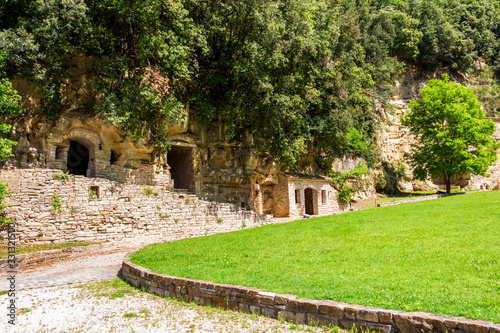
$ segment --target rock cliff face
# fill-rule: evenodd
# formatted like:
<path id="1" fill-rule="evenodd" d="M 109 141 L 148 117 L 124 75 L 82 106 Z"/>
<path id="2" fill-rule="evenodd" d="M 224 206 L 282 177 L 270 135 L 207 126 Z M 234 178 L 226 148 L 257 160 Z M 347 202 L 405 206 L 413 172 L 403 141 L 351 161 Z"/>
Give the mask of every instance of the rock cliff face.
<path id="1" fill-rule="evenodd" d="M 14 149 L 15 157 L 4 164 L 5 168 L 42 168 L 70 170 L 75 174 L 105 178 L 123 183 L 151 185 L 169 189 L 173 188 L 193 192 L 205 199 L 231 203 L 242 207 L 273 214 L 273 190 L 278 183 L 278 175 L 281 170 L 279 163 L 267 153 L 256 151 L 251 133 L 238 142 L 226 142 L 223 137 L 224 130 L 222 125 L 205 128 L 188 119 L 183 123 L 167 128 L 171 150 L 163 155 L 146 140 L 132 141 L 131 137 L 119 131 L 109 121 L 80 111 L 84 110 L 92 89 L 87 80 L 87 70 L 92 59 L 75 59 L 69 61 L 74 81 L 68 81 L 64 89 L 63 99 L 68 107 L 58 120 L 51 121 L 40 114 L 41 95 L 36 92 L 34 85 L 25 80 L 14 80 L 13 84 L 23 98 L 22 103 L 27 112 L 23 117 L 13 122 L 12 138 L 19 143 Z M 408 102 L 418 96 L 420 90 L 430 79 L 439 77 L 434 73 L 423 73 L 410 68 L 399 80 L 395 87 L 395 96 L 384 111 L 378 143 L 383 160 L 392 165 L 404 160 L 404 154 L 410 150 L 411 140 L 408 130 L 402 127 L 400 117 L 408 110 Z M 466 177 L 456 184 L 476 189 L 497 189 L 500 178 L 500 163 L 491 168 L 492 177 Z M 405 190 L 421 190 L 435 187 L 431 182 L 414 181 L 409 171 L 401 184 Z M 309 147 L 310 152 L 301 163 L 303 173 L 325 175 L 314 163 L 314 147 Z M 334 170 L 346 170 L 358 164 L 355 159 L 346 158 L 335 163 Z M 360 195 L 364 198 L 373 194 L 373 190 Z M 496 135 L 500 140 L 500 121 L 496 119 L 499 129 Z M 315 191 L 322 191 L 322 184 Z M 460 76 L 453 79 L 460 81 Z"/>
<path id="2" fill-rule="evenodd" d="M 383 160 L 393 165 L 399 162 L 404 162 L 404 155 L 409 152 L 413 141 L 408 128 L 401 126 L 401 118 L 408 110 L 408 105 L 410 100 L 418 98 L 420 90 L 432 79 L 438 79 L 442 77 L 435 73 L 418 71 L 410 68 L 398 80 L 394 88 L 395 93 L 393 98 L 389 103 L 389 107 L 384 111 L 386 120 L 382 122 L 378 140 L 378 144 Z M 467 187 L 474 190 L 499 189 L 500 183 L 500 151 L 499 153 L 499 159 L 496 164 L 491 167 L 488 172 L 492 176 L 486 177 L 470 175 L 466 175 L 454 180 L 454 186 Z M 442 188 L 443 184 L 441 180 L 437 179 L 431 181 L 425 182 L 414 180 L 410 169 L 401 184 L 404 190 L 409 191 L 418 191 L 437 187 Z M 490 118 L 496 123 L 497 129 L 494 136 L 497 141 L 500 141 L 500 118 Z M 465 78 L 456 76 L 451 79 L 461 83 Z"/>
<path id="3" fill-rule="evenodd" d="M 27 111 L 22 117 L 12 120 L 14 126 L 10 137 L 19 143 L 13 150 L 15 157 L 4 163 L 4 168 L 43 168 L 65 170 L 77 175 L 105 178 L 122 183 L 149 185 L 192 192 L 205 199 L 235 204 L 240 207 L 253 209 L 259 212 L 273 213 L 273 187 L 277 185 L 280 164 L 266 152 L 260 152 L 255 149 L 251 133 L 236 143 L 224 141 L 222 125 L 203 127 L 186 118 L 184 122 L 167 128 L 170 150 L 164 155 L 147 140 L 133 141 L 131 136 L 118 130 L 108 121 L 85 111 L 92 89 L 87 80 L 87 70 L 92 59 L 84 59 L 81 63 L 70 59 L 71 73 L 75 79 L 65 83 L 63 94 L 66 109 L 57 120 L 50 120 L 41 114 L 41 94 L 37 93 L 34 84 L 22 79 L 13 80 L 13 84 L 22 97 L 22 105 Z M 304 163 L 304 170 L 311 174 L 322 173 L 313 163 Z M 261 184 L 266 191 L 259 191 Z"/>

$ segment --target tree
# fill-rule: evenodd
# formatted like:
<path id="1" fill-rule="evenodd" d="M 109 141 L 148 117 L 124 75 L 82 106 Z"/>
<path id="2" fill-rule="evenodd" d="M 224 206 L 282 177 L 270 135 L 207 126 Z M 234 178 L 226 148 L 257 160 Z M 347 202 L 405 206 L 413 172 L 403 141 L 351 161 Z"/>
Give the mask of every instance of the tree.
<path id="1" fill-rule="evenodd" d="M 0 71 L 0 119 L 4 119 L 7 117 L 21 112 L 22 110 L 19 105 L 19 102 L 21 98 L 18 94 L 16 90 L 14 90 L 10 81 L 5 76 L 4 72 Z M 18 143 L 6 138 L 0 137 L 0 161 L 5 161 L 7 158 L 12 156 L 12 147 Z M 0 133 L 8 133 L 12 126 L 6 123 L 0 122 Z M 4 58 L 2 53 L 0 51 L 0 68 L 4 67 Z"/>
<path id="2" fill-rule="evenodd" d="M 485 119 L 485 114 L 472 89 L 463 86 L 453 82 L 449 82 L 449 76 L 445 74 L 442 80 L 431 80 L 421 91 L 419 99 L 410 101 L 410 110 L 404 118 L 403 124 L 409 127 L 416 140 L 408 157 L 410 164 L 414 169 L 414 174 L 417 179 L 424 180 L 429 176 L 443 178 L 446 184 L 446 193 L 450 193 L 450 184 L 453 177 L 469 173 L 486 176 L 486 171 L 497 159 L 496 149 L 500 146 L 490 136 L 495 132 L 495 124 L 489 119 Z"/>
<path id="3" fill-rule="evenodd" d="M 3 119 L 11 115 L 19 113 L 23 110 L 19 107 L 19 102 L 21 98 L 18 94 L 16 90 L 13 89 L 10 81 L 5 77 L 5 73 L 0 71 L 0 119 Z M 11 195 L 12 191 L 7 190 L 7 185 L 1 182 L 0 183 L 0 225 L 8 223 L 12 221 L 5 217 L 4 207 L 5 208 L 9 206 L 2 203 L 6 195 Z M 12 151 L 12 146 L 17 144 L 17 142 L 4 138 L 0 137 L 0 161 L 4 161 L 9 157 L 13 156 Z M 11 125 L 0 122 L 0 133 L 8 133 L 12 127 Z M 4 64 L 3 55 L 0 51 L 0 69 Z"/>

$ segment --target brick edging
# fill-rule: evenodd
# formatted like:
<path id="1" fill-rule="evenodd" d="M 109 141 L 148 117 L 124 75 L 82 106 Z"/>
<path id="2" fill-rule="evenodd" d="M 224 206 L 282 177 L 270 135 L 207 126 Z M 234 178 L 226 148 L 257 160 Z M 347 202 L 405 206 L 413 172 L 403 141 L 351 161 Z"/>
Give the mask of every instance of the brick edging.
<path id="1" fill-rule="evenodd" d="M 353 327 L 386 333 L 420 333 L 424 332 L 453 333 L 500 333 L 500 324 L 484 321 L 468 319 L 460 317 L 440 316 L 428 313 L 416 312 L 406 313 L 398 311 L 375 308 L 332 301 L 323 301 L 307 299 L 299 299 L 294 295 L 283 295 L 271 293 L 260 289 L 182 278 L 155 273 L 150 270 L 131 263 L 129 254 L 123 259 L 122 270 L 122 275 L 124 279 L 136 287 L 142 287 L 147 291 L 163 297 L 169 297 L 198 304 L 231 309 L 247 313 L 257 313 L 267 317 L 279 319 L 283 318 L 298 324 L 306 324 L 335 325 L 349 329 Z"/>

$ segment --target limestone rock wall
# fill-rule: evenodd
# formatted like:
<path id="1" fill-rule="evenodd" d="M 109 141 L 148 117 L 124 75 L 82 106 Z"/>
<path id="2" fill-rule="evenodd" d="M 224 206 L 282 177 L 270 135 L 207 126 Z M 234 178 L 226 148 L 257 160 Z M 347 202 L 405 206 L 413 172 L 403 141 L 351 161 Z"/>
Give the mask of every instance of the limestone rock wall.
<path id="1" fill-rule="evenodd" d="M 498 159 L 496 164 L 489 168 L 488 172 L 490 175 L 490 177 L 479 176 L 473 175 L 469 176 L 468 188 L 475 190 L 500 190 L 500 148 L 497 155 Z M 500 142 L 500 118 L 491 118 L 496 124 L 496 131 L 493 135 L 496 141 Z"/>
<path id="2" fill-rule="evenodd" d="M 11 207 L 6 209 L 7 215 L 15 220 L 18 240 L 23 243 L 54 243 L 76 241 L 119 241 L 148 239 L 169 240 L 207 235 L 253 227 L 270 223 L 270 216 L 256 213 L 230 204 L 200 200 L 197 196 L 168 190 L 164 188 L 130 184 L 122 184 L 105 179 L 74 176 L 65 181 L 56 179 L 53 174 L 61 174 L 60 170 L 40 169 L 0 170 L 0 181 L 10 184 L 8 188 L 16 192 L 5 200 Z M 54 194 L 58 195 L 61 204 L 59 213 L 54 206 Z M 0 236 L 6 237 L 5 230 Z"/>
<path id="3" fill-rule="evenodd" d="M 381 152 L 381 159 L 393 165 L 400 161 L 404 162 L 404 154 L 410 152 L 411 145 L 414 139 L 409 133 L 409 129 L 402 126 L 401 121 L 401 117 L 409 110 L 408 105 L 410 100 L 418 98 L 420 90 L 432 79 L 437 79 L 441 78 L 438 73 L 424 72 L 410 68 L 401 76 L 395 86 L 395 95 L 384 111 L 384 118 L 381 123 L 381 130 L 377 140 L 377 144 Z M 487 171 L 492 177 L 487 177 L 466 175 L 454 180 L 455 187 L 466 187 L 471 189 L 482 190 L 500 188 L 500 150 L 499 152 L 499 160 Z M 407 175 L 403 180 L 401 185 L 405 191 L 416 191 L 434 188 L 443 188 L 440 180 L 424 182 L 414 180 L 410 170 L 408 170 Z M 497 141 L 500 141 L 500 118 L 490 118 L 497 124 L 497 130 L 494 136 Z M 456 75 L 451 79 L 462 83 L 464 78 Z"/>

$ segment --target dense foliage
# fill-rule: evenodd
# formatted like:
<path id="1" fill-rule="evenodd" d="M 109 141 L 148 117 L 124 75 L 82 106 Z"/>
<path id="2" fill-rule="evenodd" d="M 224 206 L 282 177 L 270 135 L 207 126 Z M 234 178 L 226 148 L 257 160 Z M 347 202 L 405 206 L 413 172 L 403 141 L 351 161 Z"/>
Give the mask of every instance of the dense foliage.
<path id="1" fill-rule="evenodd" d="M 345 172 L 341 171 L 337 172 L 332 172 L 332 176 L 331 185 L 337 190 L 338 200 L 342 202 L 350 202 L 355 194 L 365 189 L 367 181 L 366 176 L 369 172 L 369 170 L 364 164 L 360 164 L 350 170 Z"/>
<path id="2" fill-rule="evenodd" d="M 410 101 L 410 110 L 405 116 L 404 123 L 416 137 L 417 141 L 412 146 L 412 150 L 409 156 L 410 162 L 414 169 L 413 173 L 417 179 L 425 180 L 430 176 L 444 179 L 446 186 L 446 192 L 450 193 L 451 178 L 469 173 L 485 175 L 487 170 L 497 159 L 496 148 L 500 147 L 490 136 L 495 132 L 495 125 L 493 121 L 485 118 L 485 114 L 473 91 L 453 82 L 449 82 L 449 77 L 445 74 L 442 80 L 430 80 L 429 84 L 422 89 L 420 99 Z"/>
<path id="3" fill-rule="evenodd" d="M 11 0 L 0 3 L 0 49 L 5 52 L 10 76 L 21 76 L 36 82 L 44 94 L 43 112 L 54 119 L 68 107 L 61 97 L 61 89 L 71 77 L 68 68 L 68 58 L 75 56 L 93 60 L 92 72 L 88 76 L 92 84 L 85 112 L 95 112 L 137 135 L 151 137 L 160 145 L 165 141 L 165 125 L 182 120 L 188 110 L 204 126 L 216 121 L 225 125 L 225 140 L 237 140 L 248 132 L 253 133 L 258 148 L 268 151 L 290 166 L 296 164 L 309 141 L 318 147 L 318 162 L 326 162 L 349 151 L 373 160 L 373 139 L 377 117 L 376 106 L 390 97 L 390 85 L 408 62 L 429 70 L 444 69 L 465 71 L 473 69 L 475 60 L 481 58 L 495 70 L 499 65 L 499 2 L 490 0 L 331 0 L 244 0 L 240 1 L 176 0 Z"/>
<path id="4" fill-rule="evenodd" d="M 5 72 L 0 72 L 0 119 L 4 119 L 8 117 L 23 112 L 19 104 L 21 98 L 13 88 L 11 83 L 5 76 Z M 1 182 L 0 183 L 0 227 L 5 224 L 11 222 L 11 220 L 5 217 L 5 213 L 4 209 L 8 207 L 8 205 L 3 203 L 6 196 L 11 195 L 13 191 L 7 190 L 7 185 Z M 8 139 L 0 136 L 0 161 L 4 161 L 9 157 L 13 156 L 12 152 L 12 148 L 17 142 Z M 12 126 L 7 123 L 0 122 L 0 133 L 8 133 Z M 0 68 L 3 64 L 4 60 L 3 54 L 0 50 Z"/>

